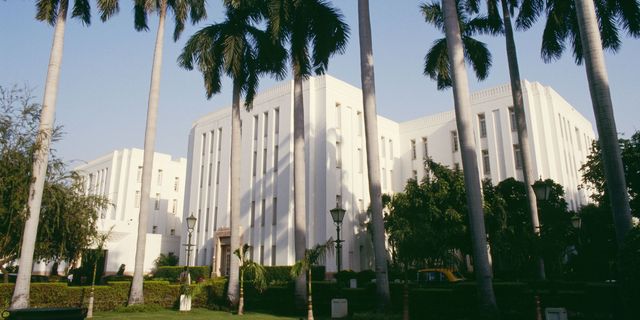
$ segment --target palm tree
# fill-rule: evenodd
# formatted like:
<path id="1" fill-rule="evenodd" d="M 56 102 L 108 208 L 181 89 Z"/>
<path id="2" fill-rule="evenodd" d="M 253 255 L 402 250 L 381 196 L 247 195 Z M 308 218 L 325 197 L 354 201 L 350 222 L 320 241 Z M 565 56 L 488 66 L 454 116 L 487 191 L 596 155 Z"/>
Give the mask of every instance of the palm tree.
<path id="1" fill-rule="evenodd" d="M 244 244 L 243 246 L 235 250 L 234 253 L 239 260 L 239 280 L 240 288 L 239 292 L 238 315 L 244 315 L 244 275 L 247 273 L 251 274 L 253 278 L 252 282 L 257 290 L 262 291 L 267 286 L 266 279 L 266 270 L 262 265 L 254 261 L 248 256 L 251 246 Z"/>
<path id="2" fill-rule="evenodd" d="M 492 284 L 492 273 L 488 257 L 486 236 L 480 179 L 477 163 L 476 151 L 471 122 L 471 108 L 468 82 L 464 60 L 464 48 L 456 5 L 456 0 L 443 0 L 442 5 L 444 16 L 444 26 L 451 70 L 451 79 L 453 90 L 457 129 L 460 142 L 467 201 L 467 206 L 469 210 L 469 223 L 472 240 L 472 248 L 474 260 L 474 269 L 476 276 L 480 315 L 487 318 L 493 318 L 499 316 Z"/>
<path id="3" fill-rule="evenodd" d="M 97 265 L 99 261 L 103 256 L 104 252 L 104 247 L 106 243 L 109 239 L 114 227 L 113 225 L 107 232 L 98 234 L 93 238 L 93 244 L 97 247 L 90 251 L 90 258 L 89 260 L 93 262 L 92 277 L 91 289 L 90 289 L 88 310 L 87 314 L 87 318 L 92 318 L 93 316 L 94 299 L 95 285 L 97 269 Z"/>
<path id="4" fill-rule="evenodd" d="M 487 17 L 480 16 L 470 17 L 469 13 L 477 13 L 477 10 L 466 10 L 461 0 L 456 0 L 456 4 L 459 14 L 458 18 L 462 36 L 464 55 L 465 60 L 470 63 L 478 80 L 484 80 L 488 76 L 489 70 L 492 64 L 492 56 L 490 52 L 487 48 L 486 44 L 473 38 L 474 35 L 484 33 L 492 33 L 492 25 Z M 452 87 L 451 73 L 446 38 L 441 38 L 434 41 L 431 47 L 425 57 L 424 70 L 424 74 L 437 82 L 437 87 L 439 91 Z M 444 16 L 441 5 L 437 2 L 433 2 L 428 4 L 422 4 L 420 8 L 426 21 L 445 33 Z"/>
<path id="5" fill-rule="evenodd" d="M 380 180 L 380 162 L 378 144 L 377 116 L 375 94 L 375 83 L 369 5 L 369 0 L 359 0 L 358 5 L 361 75 L 366 142 L 368 175 L 373 227 L 373 235 L 376 276 L 376 285 L 379 311 L 385 311 L 390 302 L 390 296 L 387 269 L 387 252 L 385 244 L 384 222 L 382 212 L 382 198 Z"/>
<path id="6" fill-rule="evenodd" d="M 348 38 L 349 28 L 340 12 L 324 0 L 268 0 L 269 5 L 267 14 L 270 32 L 281 41 L 289 41 L 289 53 L 294 81 L 294 106 L 293 110 L 294 126 L 294 208 L 295 260 L 303 259 L 307 243 L 306 234 L 306 206 L 305 201 L 306 191 L 304 139 L 305 134 L 304 123 L 303 91 L 302 84 L 312 73 L 323 74 L 328 67 L 329 58 L 336 53 L 343 53 L 346 48 Z M 300 277 L 296 282 L 296 303 L 301 306 L 304 302 L 304 280 Z"/>
<path id="7" fill-rule="evenodd" d="M 189 15 L 193 24 L 206 17 L 204 5 L 204 0 L 184 0 L 180 1 L 166 0 L 135 0 L 135 18 L 134 25 L 137 31 L 148 30 L 147 21 L 148 14 L 157 11 L 159 18 L 152 68 L 145 133 L 143 159 L 140 205 L 134 271 L 128 302 L 129 305 L 140 304 L 144 303 L 143 288 L 143 282 L 144 262 L 146 242 L 148 214 L 150 203 L 149 199 L 152 175 L 156 133 L 157 114 L 159 97 L 165 23 L 167 10 L 172 10 L 175 18 L 175 27 L 173 36 L 174 42 L 178 39 L 184 28 L 184 23 Z"/>
<path id="8" fill-rule="evenodd" d="M 235 6 L 226 4 L 226 21 L 205 27 L 194 34 L 188 41 L 178 59 L 179 65 L 191 71 L 195 66 L 203 75 L 206 93 L 208 98 L 221 91 L 221 76 L 226 75 L 232 79 L 232 114 L 231 118 L 232 130 L 231 136 L 230 183 L 231 212 L 230 216 L 231 250 L 236 251 L 240 246 L 240 171 L 241 157 L 240 104 L 241 94 L 245 95 L 245 109 L 250 110 L 257 90 L 260 74 L 270 73 L 279 78 L 284 77 L 285 71 L 284 59 L 286 52 L 282 46 L 272 41 L 268 33 L 253 26 L 260 20 L 261 12 L 247 2 Z M 239 301 L 239 261 L 232 258 L 229 279 L 228 298 L 233 308 Z"/>
<path id="9" fill-rule="evenodd" d="M 307 290 L 306 294 L 307 306 L 307 320 L 314 320 L 313 311 L 312 288 L 312 267 L 323 262 L 327 253 L 333 254 L 334 244 L 335 242 L 331 237 L 325 244 L 316 244 L 312 249 L 306 249 L 303 258 L 297 261 L 293 266 L 291 270 L 291 276 L 297 279 L 306 275 L 306 282 Z"/>
<path id="10" fill-rule="evenodd" d="M 28 218 L 25 223 L 21 244 L 21 249 L 19 261 L 20 266 L 11 302 L 11 309 L 29 308 L 30 282 L 36 238 L 38 228 L 40 211 L 49 157 L 49 150 L 53 132 L 58 85 L 63 52 L 65 28 L 69 6 L 69 0 L 37 0 L 36 5 L 37 11 L 36 16 L 37 20 L 46 22 L 54 27 L 53 41 L 45 85 L 44 96 L 38 131 L 39 132 L 36 143 L 37 147 L 32 168 L 32 178 L 29 191 L 28 204 Z M 84 0 L 74 0 L 72 10 L 72 18 L 79 18 L 84 25 L 89 25 L 91 14 L 89 1 Z M 98 0 L 100 11 L 111 10 L 112 5 L 105 0 Z"/>

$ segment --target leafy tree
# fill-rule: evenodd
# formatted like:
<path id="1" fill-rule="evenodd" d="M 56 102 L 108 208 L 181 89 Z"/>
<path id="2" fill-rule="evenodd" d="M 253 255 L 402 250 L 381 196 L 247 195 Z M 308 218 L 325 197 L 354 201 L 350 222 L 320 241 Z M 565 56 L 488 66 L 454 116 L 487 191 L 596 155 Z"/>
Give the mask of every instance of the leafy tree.
<path id="1" fill-rule="evenodd" d="M 627 189 L 630 199 L 631 212 L 635 217 L 640 217 L 640 131 L 636 131 L 629 139 L 619 139 Z M 602 162 L 602 149 L 598 143 L 594 142 L 591 147 L 591 151 L 586 161 L 581 168 L 583 179 L 582 187 L 591 191 L 591 198 L 602 207 L 610 208 L 610 199 L 607 182 L 604 176 L 604 168 Z"/>
<path id="2" fill-rule="evenodd" d="M 335 8 L 325 0 L 267 0 L 268 6 L 267 14 L 268 28 L 273 36 L 281 43 L 288 43 L 289 47 L 288 51 L 294 80 L 293 119 L 294 134 L 293 165 L 294 170 L 293 187 L 295 253 L 295 260 L 303 259 L 307 247 L 306 228 L 305 150 L 305 135 L 303 97 L 303 81 L 313 74 L 323 74 L 328 68 L 330 58 L 337 53 L 343 53 L 346 49 L 349 32 L 349 28 L 339 10 Z M 295 296 L 297 305 L 301 307 L 304 303 L 304 280 L 300 277 L 296 282 Z"/>
<path id="3" fill-rule="evenodd" d="M 225 21 L 205 27 L 197 32 L 188 40 L 178 61 L 181 66 L 189 70 L 196 68 L 202 72 L 207 98 L 221 91 L 221 77 L 227 75 L 232 79 L 231 160 L 230 196 L 231 200 L 230 228 L 231 232 L 231 249 L 235 252 L 240 246 L 240 161 L 241 156 L 240 105 L 241 94 L 245 95 L 245 108 L 250 111 L 257 89 L 260 75 L 268 73 L 282 79 L 285 72 L 284 64 L 286 52 L 280 44 L 273 41 L 267 32 L 256 27 L 264 12 L 251 1 L 243 1 L 234 5 L 228 0 Z M 229 281 L 228 298 L 233 308 L 237 305 L 239 297 L 239 268 L 237 260 L 232 259 Z"/>
<path id="4" fill-rule="evenodd" d="M 239 260 L 239 278 L 240 288 L 239 292 L 238 315 L 244 315 L 244 284 L 245 274 L 251 277 L 254 285 L 257 290 L 261 291 L 265 289 L 267 285 L 266 280 L 266 270 L 262 265 L 250 259 L 249 254 L 251 246 L 244 244 L 243 246 L 235 250 L 234 254 Z"/>
<path id="5" fill-rule="evenodd" d="M 326 255 L 328 253 L 332 254 L 333 252 L 335 242 L 331 237 L 325 244 L 316 244 L 312 249 L 306 249 L 303 259 L 298 260 L 293 266 L 291 270 L 291 276 L 295 279 L 306 273 L 306 280 L 307 290 L 306 294 L 307 300 L 307 320 L 314 320 L 313 311 L 312 288 L 312 266 L 323 263 Z"/>
<path id="6" fill-rule="evenodd" d="M 174 254 L 173 252 L 170 252 L 166 255 L 162 253 L 158 257 L 154 262 L 156 266 L 156 267 L 167 266 L 177 266 L 179 262 L 179 257 Z"/>
<path id="7" fill-rule="evenodd" d="M 173 36 L 174 42 L 178 39 L 184 28 L 186 20 L 190 17 L 191 22 L 195 24 L 206 17 L 205 0 L 134 0 L 134 26 L 137 31 L 148 30 L 147 21 L 148 14 L 157 12 L 159 16 L 158 27 L 153 58 L 145 132 L 140 202 L 134 271 L 132 283 L 128 301 L 129 305 L 144 303 L 143 286 L 143 277 L 148 215 L 150 203 L 149 199 L 151 186 L 157 122 L 158 105 L 160 90 L 160 85 L 164 38 L 165 22 L 167 11 L 172 11 L 174 15 L 175 26 Z M 115 10 L 107 11 L 101 17 L 103 21 L 116 12 L 117 8 Z M 117 0 L 112 0 L 107 2 L 117 4 Z"/>
<path id="8" fill-rule="evenodd" d="M 35 160 L 34 155 L 37 149 L 38 125 L 41 106 L 32 102 L 33 98 L 28 89 L 22 89 L 15 86 L 9 89 L 0 86 L 0 228 L 3 236 L 0 240 L 0 268 L 6 263 L 17 259 L 21 250 L 23 231 L 28 213 L 27 206 L 32 165 Z M 96 232 L 95 224 L 99 211 L 108 207 L 108 200 L 101 196 L 85 195 L 84 184 L 80 176 L 73 172 L 68 172 L 64 163 L 53 154 L 48 164 L 47 177 L 44 187 L 40 213 L 42 222 L 34 236 L 36 240 L 33 257 L 37 260 L 54 261 L 66 260 L 72 263 L 78 259 L 84 249 L 88 247 Z M 55 127 L 51 139 L 56 142 L 61 136 L 61 128 Z M 31 276 L 31 266 L 21 265 L 22 269 L 26 269 Z M 7 270 L 2 269 L 6 280 Z"/>
<path id="9" fill-rule="evenodd" d="M 577 255 L 570 261 L 571 265 L 572 276 L 581 280 L 602 281 L 616 278 L 614 268 L 616 261 L 618 249 L 615 239 L 615 233 L 610 209 L 604 207 L 591 204 L 581 208 L 578 214 L 581 220 L 581 225 L 577 233 L 576 245 Z"/>

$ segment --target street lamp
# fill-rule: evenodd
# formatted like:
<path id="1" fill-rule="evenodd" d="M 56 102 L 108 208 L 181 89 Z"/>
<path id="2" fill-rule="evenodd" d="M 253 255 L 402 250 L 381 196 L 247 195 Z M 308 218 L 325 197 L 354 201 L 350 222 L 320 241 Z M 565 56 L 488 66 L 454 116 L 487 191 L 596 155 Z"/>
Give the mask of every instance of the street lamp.
<path id="1" fill-rule="evenodd" d="M 581 229 L 581 220 L 580 216 L 576 215 L 574 215 L 571 219 L 571 221 L 573 228 L 577 229 Z"/>
<path id="2" fill-rule="evenodd" d="M 341 226 L 346 210 L 341 208 L 338 202 L 336 208 L 329 210 L 333 221 L 336 226 L 337 232 L 337 240 L 335 240 L 336 245 L 337 257 L 337 271 L 340 272 L 341 268 L 341 253 L 342 245 L 341 243 L 345 241 L 340 239 L 340 230 Z"/>
<path id="3" fill-rule="evenodd" d="M 537 200 L 541 201 L 545 201 L 549 200 L 550 195 L 552 187 L 546 183 L 541 178 L 535 182 L 532 186 L 533 189 Z"/>
<path id="4" fill-rule="evenodd" d="M 188 243 L 184 246 L 186 246 L 187 260 L 186 265 L 187 269 L 189 267 L 190 259 L 190 255 L 192 248 L 194 245 L 191 244 L 192 233 L 194 229 L 197 219 L 193 214 L 192 212 L 191 214 L 187 219 L 186 217 L 187 222 L 188 234 Z"/>

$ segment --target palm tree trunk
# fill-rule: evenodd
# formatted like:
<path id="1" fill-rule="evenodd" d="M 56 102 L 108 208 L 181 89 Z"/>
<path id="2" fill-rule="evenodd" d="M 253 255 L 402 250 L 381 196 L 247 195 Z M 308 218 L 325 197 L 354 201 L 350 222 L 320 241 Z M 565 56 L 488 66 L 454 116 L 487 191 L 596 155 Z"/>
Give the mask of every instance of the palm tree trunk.
<path id="1" fill-rule="evenodd" d="M 240 246 L 240 193 L 241 147 L 241 134 L 240 103 L 241 87 L 234 78 L 233 82 L 232 113 L 231 122 L 232 126 L 231 141 L 231 153 L 230 166 L 231 176 L 230 180 L 231 188 L 231 195 L 230 238 L 231 252 L 235 252 Z M 232 310 L 237 306 L 239 298 L 239 259 L 231 259 L 230 264 L 230 268 L 228 292 L 227 296 Z"/>
<path id="2" fill-rule="evenodd" d="M 609 82 L 601 42 L 601 38 L 598 26 L 593 0 L 576 0 L 577 13 L 586 70 L 599 139 L 599 143 L 602 150 L 602 159 L 611 205 L 617 242 L 620 249 L 623 245 L 624 238 L 632 226 L 629 201 L 617 133 L 609 87 Z"/>
<path id="3" fill-rule="evenodd" d="M 29 307 L 30 291 L 30 283 L 40 211 L 49 155 L 49 151 L 55 115 L 56 102 L 59 79 L 59 74 L 62 60 L 66 20 L 68 8 L 68 0 L 62 0 L 59 4 L 59 9 L 54 30 L 53 41 L 45 86 L 44 99 L 40 117 L 37 141 L 37 148 L 34 155 L 34 160 L 32 171 L 32 181 L 30 186 L 28 202 L 29 214 L 24 227 L 19 262 L 19 269 L 11 303 L 10 309 L 20 309 Z"/>
<path id="4" fill-rule="evenodd" d="M 306 193 L 305 158 L 305 139 L 304 116 L 303 93 L 303 79 L 297 70 L 299 69 L 294 63 L 294 108 L 293 112 L 294 122 L 294 188 L 294 227 L 295 255 L 296 262 L 304 259 L 306 247 L 306 201 L 305 197 Z M 295 279 L 295 302 L 297 309 L 302 310 L 306 296 L 306 292 L 304 274 Z"/>
<path id="5" fill-rule="evenodd" d="M 455 0 L 443 0 L 442 5 L 444 14 L 446 39 L 452 73 L 452 80 L 457 128 L 460 142 L 467 201 L 469 213 L 469 223 L 472 240 L 472 247 L 478 294 L 480 316 L 489 319 L 499 317 L 492 284 L 492 271 L 489 263 L 484 218 L 481 187 L 477 161 L 476 148 L 473 136 L 471 121 L 471 108 L 467 76 L 465 67 L 463 49 Z"/>
<path id="6" fill-rule="evenodd" d="M 531 156 L 531 150 L 529 142 L 528 132 L 524 107 L 523 96 L 518 64 L 516 47 L 514 37 L 510 14 L 506 0 L 501 0 L 502 7 L 505 33 L 506 47 L 514 108 L 518 138 L 522 156 L 523 179 L 525 185 L 533 232 L 538 238 L 540 235 L 540 226 L 536 199 L 532 184 L 534 180 Z M 537 257 L 537 279 L 541 281 L 546 280 L 544 261 L 542 257 Z"/>
<path id="7" fill-rule="evenodd" d="M 376 274 L 376 289 L 379 311 L 385 311 L 390 303 L 390 298 L 387 268 L 387 252 L 385 244 L 384 224 L 382 212 L 382 204 L 380 178 L 380 162 L 378 140 L 378 132 L 375 93 L 375 83 L 369 5 L 369 0 L 359 0 L 358 5 L 361 75 L 364 115 L 369 187 L 372 211 L 373 233 L 374 250 Z"/>
<path id="8" fill-rule="evenodd" d="M 94 261 L 92 276 L 92 283 L 90 291 L 88 309 L 86 318 L 93 318 L 94 299 L 95 287 L 95 282 L 97 270 L 97 261 Z"/>
<path id="9" fill-rule="evenodd" d="M 313 311 L 312 289 L 312 266 L 311 264 L 307 270 L 307 277 L 306 281 L 307 285 L 307 312 L 308 312 L 307 316 L 308 320 L 314 320 Z"/>
<path id="10" fill-rule="evenodd" d="M 160 86 L 164 34 L 166 11 L 166 0 L 163 0 L 160 7 L 159 21 L 153 61 L 145 134 L 140 202 L 134 271 L 128 302 L 128 305 L 144 304 L 143 285 L 144 262 L 146 242 L 148 214 L 150 209 L 150 194 L 156 133 L 157 114 Z"/>
<path id="11" fill-rule="evenodd" d="M 630 206 L 617 132 L 610 93 L 608 77 L 601 42 L 601 38 L 593 0 L 575 0 L 576 6 L 580 36 L 591 98 L 595 116 L 601 150 L 601 154 L 613 218 L 618 252 L 622 252 L 624 245 L 624 239 L 632 227 Z M 628 319 L 633 318 L 630 312 L 633 308 L 628 304 L 628 300 L 621 296 L 621 289 L 629 284 L 623 282 L 623 277 L 618 277 L 617 288 L 618 296 L 616 300 L 620 307 L 617 311 L 621 318 Z M 622 264 L 618 255 L 618 271 Z"/>
<path id="12" fill-rule="evenodd" d="M 244 272 L 241 268 L 239 272 L 240 273 L 239 284 L 239 296 L 238 311 L 238 315 L 243 315 L 244 313 Z"/>

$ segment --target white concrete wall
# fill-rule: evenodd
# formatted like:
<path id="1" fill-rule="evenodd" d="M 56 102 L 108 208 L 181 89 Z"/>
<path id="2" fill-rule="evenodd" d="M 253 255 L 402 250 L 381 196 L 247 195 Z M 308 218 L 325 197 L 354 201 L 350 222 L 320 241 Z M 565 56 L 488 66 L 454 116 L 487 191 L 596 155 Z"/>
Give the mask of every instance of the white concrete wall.
<path id="1" fill-rule="evenodd" d="M 372 268 L 371 245 L 365 227 L 369 198 L 361 89 L 329 76 L 311 77 L 304 85 L 306 159 L 307 173 L 306 190 L 308 246 L 324 242 L 330 237 L 336 238 L 336 230 L 329 213 L 338 200 L 346 211 L 341 237 L 346 240 L 342 254 L 343 268 L 358 270 Z M 292 105 L 293 101 L 292 82 L 287 82 L 258 94 L 250 112 L 242 112 L 241 226 L 244 233 L 242 241 L 254 246 L 253 259 L 267 265 L 290 265 L 294 263 L 293 238 Z M 194 231 L 195 254 L 190 262 L 200 265 L 211 265 L 216 231 L 229 227 L 229 193 L 230 107 L 208 114 L 195 121 L 189 137 L 188 166 L 184 218 L 193 213 L 202 225 Z M 588 151 L 585 145 L 595 139 L 591 124 L 549 87 L 524 81 L 527 120 L 534 157 L 534 175 L 553 179 L 565 186 L 568 201 L 575 209 L 588 200 L 577 188 L 580 180 L 578 170 Z M 403 190 L 406 180 L 416 174 L 419 179 L 424 177 L 424 137 L 427 141 L 428 155 L 436 161 L 452 167 L 461 163 L 460 152 L 453 152 L 452 131 L 456 131 L 454 112 L 450 111 L 401 123 L 378 116 L 382 192 L 391 193 Z M 516 133 L 511 130 L 509 108 L 512 104 L 509 85 L 478 91 L 472 95 L 475 129 L 480 169 L 484 173 L 481 149 L 489 152 L 490 170 L 484 175 L 497 183 L 509 177 L 522 178 L 522 173 L 515 165 L 513 145 L 518 143 Z M 477 115 L 484 113 L 487 135 L 481 138 Z M 326 262 L 328 271 L 335 271 L 335 257 L 329 257 Z M 277 209 L 275 225 L 273 219 L 273 204 L 277 196 Z M 416 158 L 412 154 L 411 139 L 416 142 Z M 275 133 L 276 109 L 278 113 L 279 130 Z M 274 156 L 276 145 L 278 166 L 275 171 Z M 579 132 L 581 146 L 575 144 Z M 181 251 L 181 261 L 185 262 L 185 254 Z M 208 184 L 210 170 L 213 182 Z"/>

